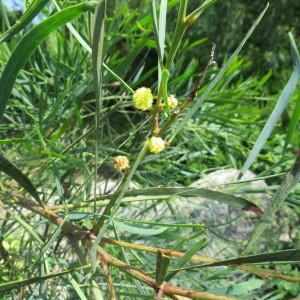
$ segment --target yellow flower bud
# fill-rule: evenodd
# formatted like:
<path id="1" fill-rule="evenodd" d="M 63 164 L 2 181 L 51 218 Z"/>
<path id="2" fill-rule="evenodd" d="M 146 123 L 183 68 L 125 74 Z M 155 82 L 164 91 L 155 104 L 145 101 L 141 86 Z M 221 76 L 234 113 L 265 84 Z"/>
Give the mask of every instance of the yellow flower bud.
<path id="1" fill-rule="evenodd" d="M 165 148 L 165 144 L 164 140 L 159 137 L 156 137 L 154 136 L 149 139 L 148 140 L 147 145 L 150 152 L 156 154 L 162 152 Z"/>
<path id="2" fill-rule="evenodd" d="M 174 95 L 170 95 L 168 98 L 168 102 L 169 106 L 171 109 L 175 109 L 176 108 L 178 104 L 178 100 L 177 99 Z"/>
<path id="3" fill-rule="evenodd" d="M 125 156 L 117 156 L 115 157 L 114 158 L 114 167 L 119 170 L 121 171 L 129 168 L 130 166 L 128 158 Z"/>
<path id="4" fill-rule="evenodd" d="M 137 89 L 134 94 L 133 97 L 133 101 L 135 108 L 136 108 L 143 111 L 149 110 L 152 106 L 153 102 L 153 96 L 150 88 L 142 87 L 138 89 Z"/>

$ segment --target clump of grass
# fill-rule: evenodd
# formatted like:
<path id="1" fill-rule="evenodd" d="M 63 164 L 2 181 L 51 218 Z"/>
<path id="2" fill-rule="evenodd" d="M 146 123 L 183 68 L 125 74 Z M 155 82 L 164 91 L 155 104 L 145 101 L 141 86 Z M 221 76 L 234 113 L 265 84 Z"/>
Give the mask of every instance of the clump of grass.
<path id="1" fill-rule="evenodd" d="M 2 268 L 0 290 L 4 297 L 52 297 L 90 299 L 139 299 L 186 296 L 195 299 L 235 299 L 264 285 L 266 289 L 272 285 L 264 282 L 263 278 L 276 278 L 290 282 L 299 282 L 299 277 L 252 265 L 260 263 L 283 262 L 292 263 L 299 260 L 299 250 L 277 251 L 240 257 L 237 248 L 232 257 L 210 258 L 197 254 L 209 244 L 206 226 L 196 218 L 184 219 L 169 200 L 176 198 L 202 197 L 254 212 L 259 216 L 263 213 L 258 206 L 245 198 L 206 189 L 193 189 L 181 186 L 188 184 L 209 170 L 226 166 L 240 168 L 258 130 L 258 125 L 248 128 L 250 123 L 260 122 L 260 103 L 272 102 L 273 97 L 260 98 L 261 91 L 270 74 L 259 81 L 256 77 L 240 80 L 239 71 L 245 64 L 239 57 L 240 51 L 265 13 L 267 8 L 262 12 L 236 50 L 220 69 L 215 64 L 215 48 L 213 44 L 210 57 L 200 62 L 195 58 L 186 63 L 186 56 L 189 46 L 184 44 L 185 33 L 215 1 L 207 0 L 192 12 L 188 12 L 188 0 L 151 2 L 149 7 L 142 4 L 130 7 L 126 1 L 117 1 L 115 5 L 104 0 L 84 2 L 76 5 L 54 1 L 45 9 L 46 2 L 34 1 L 17 24 L 6 30 L 1 37 L 0 57 L 4 62 L 0 83 L 1 145 L 0 168 L 2 172 L 1 197 L 5 211 L 1 226 L 0 251 Z M 250 244 L 252 246 L 273 216 L 280 204 L 298 183 L 300 171 L 298 160 L 273 198 L 275 204 L 259 220 L 259 224 Z M 99 194 L 96 183 L 104 179 L 114 180 L 119 185 L 114 192 Z M 178 6 L 178 16 L 173 34 L 168 32 L 167 11 Z M 32 26 L 29 22 L 42 10 L 48 16 L 42 23 Z M 286 144 L 290 144 L 298 118 L 297 113 L 293 120 Z M 233 290 L 229 280 L 233 275 L 241 286 Z M 130 190 L 130 182 L 134 179 L 142 188 Z M 215 266 L 230 266 L 221 272 L 207 269 Z M 162 203 L 168 208 L 170 218 L 160 212 Z M 290 92 L 285 98 L 286 104 L 295 86 L 288 85 Z M 245 293 L 242 287 L 246 282 L 250 286 Z M 276 151 L 270 165 L 280 155 Z M 120 217 L 119 211 L 128 211 L 127 215 Z M 265 171 L 258 163 L 255 168 Z M 251 274 L 262 279 L 252 279 Z"/>

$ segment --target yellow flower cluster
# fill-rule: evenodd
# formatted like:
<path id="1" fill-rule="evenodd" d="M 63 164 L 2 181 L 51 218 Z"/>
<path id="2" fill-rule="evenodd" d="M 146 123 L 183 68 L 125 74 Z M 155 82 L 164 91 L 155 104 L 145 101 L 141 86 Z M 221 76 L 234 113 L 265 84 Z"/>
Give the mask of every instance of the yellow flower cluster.
<path id="1" fill-rule="evenodd" d="M 122 170 L 129 169 L 130 166 L 128 158 L 125 156 L 118 156 L 114 157 L 114 167 L 119 170 L 122 171 Z"/>
<path id="2" fill-rule="evenodd" d="M 162 152 L 165 148 L 165 144 L 164 140 L 159 137 L 156 137 L 154 136 L 149 139 L 148 140 L 147 145 L 150 152 L 156 154 Z"/>
<path id="3" fill-rule="evenodd" d="M 170 95 L 168 98 L 168 102 L 169 106 L 171 109 L 175 109 L 176 108 L 178 104 L 178 100 L 177 99 L 174 95 Z"/>
<path id="4" fill-rule="evenodd" d="M 144 111 L 151 109 L 153 104 L 153 96 L 150 88 L 142 87 L 138 89 L 137 89 L 134 94 L 133 97 L 133 101 L 135 108 Z"/>
<path id="5" fill-rule="evenodd" d="M 153 105 L 153 96 L 150 88 L 142 87 L 136 90 L 133 95 L 133 103 L 135 108 L 143 111 L 150 110 Z M 159 137 L 153 136 L 147 140 L 147 145 L 148 149 L 151 153 L 156 154 L 161 152 L 165 149 L 166 145 L 165 141 Z M 119 156 L 115 158 L 115 162 L 114 167 L 120 170 L 125 169 L 129 167 L 129 162 L 126 168 L 126 163 L 122 160 L 125 157 Z M 168 97 L 168 104 L 171 109 L 175 109 L 178 105 L 178 101 L 173 94 Z"/>

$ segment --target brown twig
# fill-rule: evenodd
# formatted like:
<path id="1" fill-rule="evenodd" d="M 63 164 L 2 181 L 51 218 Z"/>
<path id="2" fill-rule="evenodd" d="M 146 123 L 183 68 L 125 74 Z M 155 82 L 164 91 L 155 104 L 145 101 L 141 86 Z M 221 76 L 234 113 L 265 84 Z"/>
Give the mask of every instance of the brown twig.
<path id="1" fill-rule="evenodd" d="M 160 132 L 159 123 L 159 114 L 162 108 L 162 102 L 161 104 L 162 96 L 162 86 L 160 85 L 156 102 L 156 105 L 154 106 L 153 113 L 153 119 L 152 132 L 152 136 L 158 136 Z"/>
<path id="2" fill-rule="evenodd" d="M 195 81 L 193 87 L 191 91 L 179 107 L 169 118 L 161 129 L 159 133 L 161 134 L 165 132 L 179 115 L 183 112 L 186 108 L 197 96 L 198 92 L 202 85 L 206 75 L 208 71 L 211 67 L 215 65 L 215 51 L 216 45 L 214 44 L 213 43 L 211 51 L 210 58 L 203 72 L 202 72 L 196 76 Z"/>
<path id="3" fill-rule="evenodd" d="M 48 209 L 44 209 L 39 206 L 34 202 L 19 195 L 13 193 L 16 198 L 15 204 L 19 205 L 32 211 L 38 214 L 54 223 L 58 226 L 62 224 L 62 230 L 67 236 L 74 235 L 77 239 L 88 240 L 95 240 L 95 235 L 88 231 L 85 231 L 68 221 L 64 220 L 52 211 Z M 254 266 L 247 265 L 243 264 L 244 265 L 230 266 L 248 272 L 265 279 L 275 278 L 291 282 L 300 282 L 300 277 L 294 277 L 283 274 L 275 270 L 264 269 Z M 164 254 L 170 256 L 177 257 L 181 257 L 185 255 L 185 253 L 169 250 L 171 249 L 163 249 L 159 248 L 151 247 L 129 243 L 103 238 L 100 242 L 122 247 L 156 254 L 159 251 Z M 217 262 L 218 260 L 210 258 L 194 255 L 190 260 L 197 262 L 210 263 Z"/>
<path id="4" fill-rule="evenodd" d="M 99 256 L 98 260 L 99 259 L 101 263 L 101 265 L 102 265 L 106 280 L 110 296 L 110 300 L 117 300 L 115 290 L 113 284 L 112 278 L 111 277 L 108 263 L 101 257 L 103 256 Z"/>
<path id="5" fill-rule="evenodd" d="M 14 197 L 17 198 L 12 203 L 28 209 L 33 212 L 34 212 L 47 219 L 51 222 L 61 227 L 64 234 L 73 242 L 75 237 L 76 239 L 89 244 L 91 240 L 93 240 L 97 237 L 91 232 L 82 230 L 81 228 L 68 221 L 66 221 L 52 211 L 40 207 L 36 203 L 13 192 Z M 136 279 L 143 282 L 158 291 L 159 287 L 154 279 L 150 277 L 141 270 L 137 268 L 128 265 L 107 253 L 102 247 L 98 247 L 97 251 L 98 255 L 98 260 L 103 260 L 109 265 L 116 267 Z M 166 283 L 163 290 L 164 294 L 169 296 L 176 295 L 187 297 L 192 299 L 215 300 L 236 300 L 237 298 L 226 297 L 204 292 L 199 292 L 174 286 L 170 284 Z"/>
<path id="6" fill-rule="evenodd" d="M 157 285 L 155 280 L 150 277 L 140 270 L 127 265 L 118 259 L 112 256 L 100 247 L 99 247 L 97 251 L 99 255 L 103 257 L 107 262 L 133 277 L 143 282 L 151 287 L 157 291 L 159 290 L 160 286 Z M 187 289 L 177 287 L 168 283 L 165 283 L 163 289 L 163 293 L 168 296 L 175 295 L 187 297 L 191 299 L 214 300 L 237 300 L 237 298 L 222 296 L 215 295 L 210 293 L 202 292 L 195 291 Z"/>
<path id="7" fill-rule="evenodd" d="M 240 265 L 234 265 L 229 267 L 231 267 L 242 270 L 249 273 L 253 274 L 264 279 L 276 278 L 279 279 L 291 282 L 300 282 L 300 277 L 294 277 L 283 274 L 275 270 L 265 269 L 258 267 L 252 265 L 242 264 Z M 117 246 L 140 251 L 157 254 L 159 251 L 165 255 L 173 257 L 181 257 L 185 255 L 185 253 L 171 250 L 172 249 L 165 249 L 147 246 L 130 243 L 110 239 L 106 238 L 102 238 L 102 243 L 105 243 Z M 209 258 L 197 255 L 191 256 L 191 261 L 196 262 L 209 263 L 213 263 L 218 261 L 217 259 Z"/>
<path id="8" fill-rule="evenodd" d="M 159 291 L 158 291 L 156 300 L 161 300 L 162 296 L 163 298 L 164 292 L 164 286 L 166 282 L 163 282 L 159 288 Z"/>
<path id="9" fill-rule="evenodd" d="M 71 234 L 75 235 L 78 239 L 89 240 L 94 240 L 96 236 L 88 231 L 81 230 L 80 228 L 68 221 L 64 220 L 53 212 L 47 209 L 43 209 L 34 202 L 21 196 L 14 193 L 16 200 L 15 204 L 17 204 L 34 212 L 46 218 L 57 225 L 62 225 L 62 231 L 67 235 Z M 164 249 L 134 244 L 121 241 L 112 240 L 107 238 L 102 238 L 101 242 L 117 246 L 156 254 L 159 251 L 164 254 L 170 256 L 177 257 L 181 257 L 185 255 L 185 253 L 175 251 L 168 249 Z M 264 279 L 276 278 L 291 282 L 300 282 L 300 277 L 294 277 L 286 275 L 274 270 L 263 269 L 255 266 L 246 265 L 242 264 L 244 265 L 230 266 L 251 273 Z M 191 259 L 192 261 L 197 262 L 210 263 L 217 262 L 218 260 L 210 258 L 194 255 Z"/>
<path id="10" fill-rule="evenodd" d="M 41 216 L 47 219 L 51 222 L 57 225 L 62 227 L 62 231 L 67 235 L 71 235 L 79 237 L 85 237 L 91 233 L 88 232 L 83 230 L 79 227 L 70 222 L 65 220 L 58 215 L 52 211 L 46 208 L 43 208 L 38 204 L 26 198 L 19 195 L 12 191 L 12 195 L 17 199 L 12 203 L 18 205 L 40 215 Z"/>
<path id="11" fill-rule="evenodd" d="M 84 230 L 68 221 L 63 220 L 62 218 L 46 208 L 42 208 L 32 201 L 14 193 L 16 198 L 13 204 L 26 208 L 36 213 L 57 225 L 61 226 L 63 233 L 71 240 L 76 239 L 88 244 L 97 237 L 90 232 Z M 107 264 L 118 268 L 132 277 L 147 284 L 158 292 L 161 287 L 157 284 L 155 280 L 141 270 L 137 268 L 128 265 L 107 253 L 103 248 L 98 247 L 97 251 L 98 255 L 98 260 L 103 261 Z M 177 295 L 187 297 L 193 299 L 224 300 L 237 299 L 228 297 L 214 295 L 209 293 L 195 291 L 177 287 L 166 282 L 163 287 L 163 294 L 172 297 Z M 279 272 L 271 270 L 266 270 L 247 265 L 240 265 L 236 266 L 232 266 L 259 276 L 266 279 L 274 277 L 286 280 L 292 282 L 300 282 L 300 278 L 287 276 Z M 152 253 L 156 253 L 159 251 L 166 255 L 180 257 L 186 254 L 166 249 L 161 249 L 152 247 L 148 247 L 122 242 L 112 240 L 104 238 L 101 243 L 107 243 L 121 247 L 125 247 Z M 190 259 L 194 261 L 210 263 L 211 262 L 216 262 L 217 260 L 203 257 L 195 255 Z"/>

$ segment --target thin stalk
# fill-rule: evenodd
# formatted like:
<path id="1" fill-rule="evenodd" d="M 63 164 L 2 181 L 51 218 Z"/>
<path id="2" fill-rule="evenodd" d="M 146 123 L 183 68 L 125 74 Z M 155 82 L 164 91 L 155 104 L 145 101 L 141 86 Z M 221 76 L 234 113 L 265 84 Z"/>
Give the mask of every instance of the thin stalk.
<path id="1" fill-rule="evenodd" d="M 176 26 L 174 36 L 171 44 L 171 48 L 168 56 L 165 68 L 168 71 L 170 71 L 172 65 L 176 54 L 179 47 L 186 28 L 185 27 L 185 19 L 187 7 L 188 0 L 182 0 L 180 1 L 180 5 Z M 153 111 L 153 116 L 152 135 L 154 136 L 158 136 L 160 132 L 159 123 L 159 114 L 162 108 L 162 104 L 163 90 L 162 82 L 160 82 L 157 98 L 156 104 Z"/>
<path id="2" fill-rule="evenodd" d="M 98 234 L 108 216 L 110 216 L 110 221 L 118 209 L 121 204 L 123 198 L 128 189 L 129 185 L 129 184 L 139 165 L 145 156 L 147 152 L 147 143 L 144 143 L 144 144 L 132 168 L 129 173 L 125 175 L 122 183 L 109 202 L 104 211 L 93 230 L 94 234 Z"/>
<path id="3" fill-rule="evenodd" d="M 187 6 L 188 0 L 181 0 L 180 2 L 180 6 L 176 25 L 173 39 L 171 44 L 171 48 L 168 57 L 166 64 L 166 70 L 170 70 L 171 67 L 178 49 L 180 45 L 180 43 L 186 29 L 187 29 L 185 25 L 185 19 L 187 8 Z"/>
<path id="4" fill-rule="evenodd" d="M 178 257 L 178 258 L 182 257 L 187 253 L 175 251 L 171 249 L 166 249 L 136 244 L 104 238 L 103 237 L 102 242 L 104 243 L 116 246 L 134 250 L 150 253 L 156 254 L 160 252 L 165 255 L 172 257 Z M 271 270 L 254 266 L 252 266 L 246 264 L 236 265 L 229 266 L 255 275 L 261 278 L 266 279 L 276 278 L 290 282 L 300 282 L 300 277 L 294 277 L 286 275 L 276 270 Z M 193 255 L 191 258 L 191 261 L 196 262 L 207 263 L 211 263 L 218 262 L 218 260 L 213 258 L 209 258 L 197 255 Z"/>

